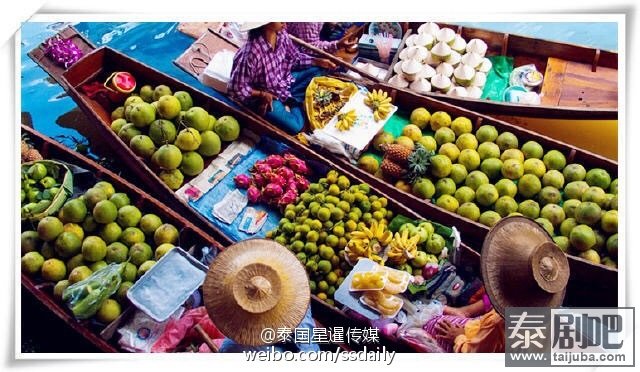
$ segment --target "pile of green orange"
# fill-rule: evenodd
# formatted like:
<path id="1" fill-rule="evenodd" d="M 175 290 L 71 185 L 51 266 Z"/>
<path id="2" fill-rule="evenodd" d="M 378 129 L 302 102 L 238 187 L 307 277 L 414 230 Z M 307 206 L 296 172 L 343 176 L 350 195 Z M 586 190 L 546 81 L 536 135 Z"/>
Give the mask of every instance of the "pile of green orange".
<path id="1" fill-rule="evenodd" d="M 460 117 L 452 120 L 448 113 L 440 111 L 432 114 L 425 108 L 418 108 L 412 112 L 409 123 L 405 129 L 406 134 L 394 142 L 413 148 L 413 142 L 406 139 L 412 136 L 424 146 L 436 151 L 424 175 L 413 180 L 403 179 L 388 180 L 401 189 L 424 199 L 431 200 L 442 208 L 490 227 L 503 217 L 514 215 L 522 215 L 534 219 L 545 228 L 564 251 L 584 258 L 592 262 L 615 267 L 617 258 L 618 199 L 617 195 L 618 183 L 606 170 L 598 168 L 588 169 L 579 163 L 568 164 L 564 154 L 558 150 L 550 149 L 545 150 L 538 142 L 531 141 L 521 144 L 516 136 L 509 132 L 500 132 L 492 125 L 482 125 L 473 134 L 473 124 L 468 118 Z M 390 140 L 391 136 L 382 132 L 374 141 L 374 145 Z M 434 133 L 433 137 L 421 135 L 419 128 L 430 128 Z"/>
<path id="2" fill-rule="evenodd" d="M 180 91 L 173 93 L 167 85 L 152 86 L 144 85 L 138 93 L 128 97 L 122 106 L 115 109 L 111 115 L 111 128 L 137 155 L 150 162 L 159 172 L 159 176 L 171 189 L 176 190 L 183 184 L 185 176 L 196 176 L 204 170 L 204 158 L 215 156 L 221 151 L 222 143 L 236 140 L 240 134 L 239 122 L 231 116 L 223 116 L 217 119 L 203 108 L 194 106 L 192 98 L 188 92 Z"/>
<path id="3" fill-rule="evenodd" d="M 348 177 L 341 175 L 333 169 L 316 183 L 312 183 L 307 190 L 298 197 L 296 203 L 287 205 L 284 210 L 284 215 L 276 229 L 268 232 L 267 236 L 290 249 L 305 266 L 309 275 L 311 291 L 321 299 L 333 305 L 333 294 L 351 269 L 351 265 L 346 261 L 344 249 L 351 238 L 351 232 L 368 227 L 373 220 L 387 225 L 393 216 L 393 212 L 387 209 L 387 199 L 371 194 L 369 186 L 365 184 L 352 185 Z"/>
<path id="4" fill-rule="evenodd" d="M 179 238 L 179 233 L 175 226 L 165 223 L 156 214 L 143 214 L 136 206 L 132 205 L 127 194 L 116 191 L 110 183 L 102 181 L 97 183 L 80 197 L 68 200 L 56 216 L 48 216 L 38 222 L 36 230 L 26 230 L 21 233 L 22 272 L 28 275 L 39 277 L 44 281 L 55 282 L 54 296 L 60 300 L 64 289 L 71 284 L 84 280 L 94 272 L 111 263 L 119 263 L 127 261 L 122 277 L 122 283 L 113 298 L 105 302 L 95 318 L 104 323 L 109 323 L 121 313 L 121 306 L 125 304 L 127 290 L 132 284 L 154 265 L 156 261 L 172 248 Z"/>

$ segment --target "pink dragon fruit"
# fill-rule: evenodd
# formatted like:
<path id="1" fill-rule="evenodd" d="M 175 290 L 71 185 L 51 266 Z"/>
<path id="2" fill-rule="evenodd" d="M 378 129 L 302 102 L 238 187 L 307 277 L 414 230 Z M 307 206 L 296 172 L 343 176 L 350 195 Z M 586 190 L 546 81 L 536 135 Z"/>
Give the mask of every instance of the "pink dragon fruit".
<path id="1" fill-rule="evenodd" d="M 250 203 L 255 204 L 259 202 L 261 197 L 261 195 L 260 191 L 256 186 L 252 185 L 247 189 L 247 196 Z"/>
<path id="2" fill-rule="evenodd" d="M 281 188 L 286 186 L 287 182 L 287 180 L 281 176 L 275 173 L 270 173 L 266 175 L 266 178 L 270 183 L 279 185 Z"/>
<path id="3" fill-rule="evenodd" d="M 297 195 L 297 183 L 295 179 L 293 178 L 287 180 L 286 190 L 292 190 L 296 192 Z"/>
<path id="4" fill-rule="evenodd" d="M 303 160 L 297 159 L 288 162 L 289 167 L 295 172 L 295 173 L 304 175 L 308 174 L 309 170 L 306 163 Z"/>
<path id="5" fill-rule="evenodd" d="M 267 164 L 263 163 L 259 163 L 257 161 L 255 165 L 254 163 L 254 169 L 257 173 L 264 174 L 272 172 L 272 167 Z"/>
<path id="6" fill-rule="evenodd" d="M 272 199 L 280 197 L 283 193 L 283 189 L 280 185 L 273 183 L 269 183 L 263 190 L 263 196 L 267 199 Z"/>
<path id="7" fill-rule="evenodd" d="M 274 169 L 281 167 L 284 165 L 285 161 L 283 157 L 279 155 L 270 155 L 265 159 L 265 163 Z"/>
<path id="8" fill-rule="evenodd" d="M 310 184 L 308 180 L 304 177 L 300 175 L 296 175 L 294 179 L 296 184 L 297 189 L 299 192 L 303 192 L 307 190 L 308 189 Z"/>
<path id="9" fill-rule="evenodd" d="M 278 201 L 278 206 L 283 207 L 289 204 L 291 204 L 295 202 L 297 198 L 297 194 L 295 192 L 291 190 L 287 190 L 280 198 Z"/>
<path id="10" fill-rule="evenodd" d="M 251 183 L 251 179 L 248 175 L 244 174 L 238 174 L 234 179 L 235 184 L 238 188 L 247 189 L 250 185 Z"/>
<path id="11" fill-rule="evenodd" d="M 295 174 L 294 173 L 290 168 L 286 167 L 279 167 L 281 168 L 277 169 L 276 173 L 287 180 L 289 180 L 293 178 Z"/>
<path id="12" fill-rule="evenodd" d="M 283 156 L 284 160 L 288 163 L 293 160 L 300 160 L 297 157 L 290 153 L 285 153 Z"/>
<path id="13" fill-rule="evenodd" d="M 262 174 L 254 173 L 252 173 L 252 176 L 253 182 L 256 186 L 260 188 L 266 185 L 268 181 L 267 180 Z"/>

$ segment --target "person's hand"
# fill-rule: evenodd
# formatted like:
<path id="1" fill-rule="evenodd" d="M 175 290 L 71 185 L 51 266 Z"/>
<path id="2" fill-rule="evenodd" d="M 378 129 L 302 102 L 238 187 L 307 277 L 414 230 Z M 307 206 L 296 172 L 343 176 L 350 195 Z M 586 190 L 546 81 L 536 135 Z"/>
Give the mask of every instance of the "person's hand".
<path id="1" fill-rule="evenodd" d="M 436 337 L 450 342 L 454 342 L 455 338 L 460 335 L 464 333 L 464 326 L 456 326 L 452 324 L 447 320 L 443 319 L 438 322 L 435 326 Z"/>
<path id="2" fill-rule="evenodd" d="M 264 91 L 262 91 L 258 98 L 258 113 L 263 116 L 268 112 L 271 112 L 273 108 L 272 104 L 274 97 L 271 93 Z"/>
<path id="3" fill-rule="evenodd" d="M 326 59 L 320 58 L 322 59 L 317 59 L 316 64 L 316 66 L 320 67 L 325 69 L 332 70 L 336 69 L 336 64 L 328 59 Z"/>
<path id="4" fill-rule="evenodd" d="M 451 315 L 466 318 L 467 316 L 467 314 L 461 309 L 453 307 L 448 306 L 444 306 L 443 310 L 443 314 L 447 315 Z"/>

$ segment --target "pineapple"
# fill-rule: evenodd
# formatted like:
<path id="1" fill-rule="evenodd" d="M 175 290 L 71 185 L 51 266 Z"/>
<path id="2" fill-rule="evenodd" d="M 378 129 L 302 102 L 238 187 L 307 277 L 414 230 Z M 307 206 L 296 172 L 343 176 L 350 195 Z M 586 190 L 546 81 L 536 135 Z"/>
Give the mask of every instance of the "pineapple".
<path id="1" fill-rule="evenodd" d="M 33 149 L 29 149 L 25 154 L 24 159 L 25 162 L 37 161 L 38 160 L 43 160 L 43 158 L 41 154 L 40 154 L 38 150 L 31 148 Z"/>
<path id="2" fill-rule="evenodd" d="M 417 179 L 426 175 L 430 164 L 430 159 L 434 154 L 434 152 L 426 149 L 425 147 L 418 143 L 415 150 L 409 155 L 408 160 L 408 178 L 411 183 L 414 183 Z"/>
<path id="3" fill-rule="evenodd" d="M 391 160 L 387 157 L 385 157 L 381 165 L 380 169 L 384 175 L 393 179 L 398 179 L 404 176 L 407 171 L 400 165 Z"/>
<path id="4" fill-rule="evenodd" d="M 402 167 L 406 167 L 408 163 L 408 159 L 412 152 L 413 151 L 408 148 L 398 144 L 387 144 L 382 147 L 384 151 L 384 155 L 385 159 L 388 159 L 396 163 Z"/>

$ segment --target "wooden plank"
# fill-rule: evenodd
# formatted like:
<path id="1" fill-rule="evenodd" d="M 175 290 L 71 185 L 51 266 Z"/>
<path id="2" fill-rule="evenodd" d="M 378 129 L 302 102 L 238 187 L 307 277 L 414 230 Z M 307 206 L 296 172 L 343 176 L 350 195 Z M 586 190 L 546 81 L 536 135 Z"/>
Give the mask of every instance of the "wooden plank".
<path id="1" fill-rule="evenodd" d="M 217 53 L 223 50 L 237 51 L 239 47 L 219 33 L 209 27 L 201 36 L 174 61 L 176 65 L 196 78 L 200 76 L 213 56 Z"/>
<path id="2" fill-rule="evenodd" d="M 209 28 L 214 29 L 218 29 L 223 22 L 181 22 L 178 26 L 178 31 L 179 31 L 195 39 L 197 39 L 202 36 L 206 32 L 207 32 Z"/>
<path id="3" fill-rule="evenodd" d="M 567 64 L 567 61 L 552 57 L 548 59 L 547 66 L 544 75 L 544 79 L 541 90 L 542 95 L 541 102 L 544 105 L 558 106 L 560 102 L 560 98 L 562 94 L 562 87 L 564 83 L 564 76 Z"/>
<path id="4" fill-rule="evenodd" d="M 559 104 L 563 106 L 580 106 L 590 108 L 618 108 L 618 92 L 617 88 L 618 84 L 618 70 L 604 67 L 598 67 L 597 71 L 593 72 L 589 64 L 573 62 L 567 62 L 561 98 Z"/>

